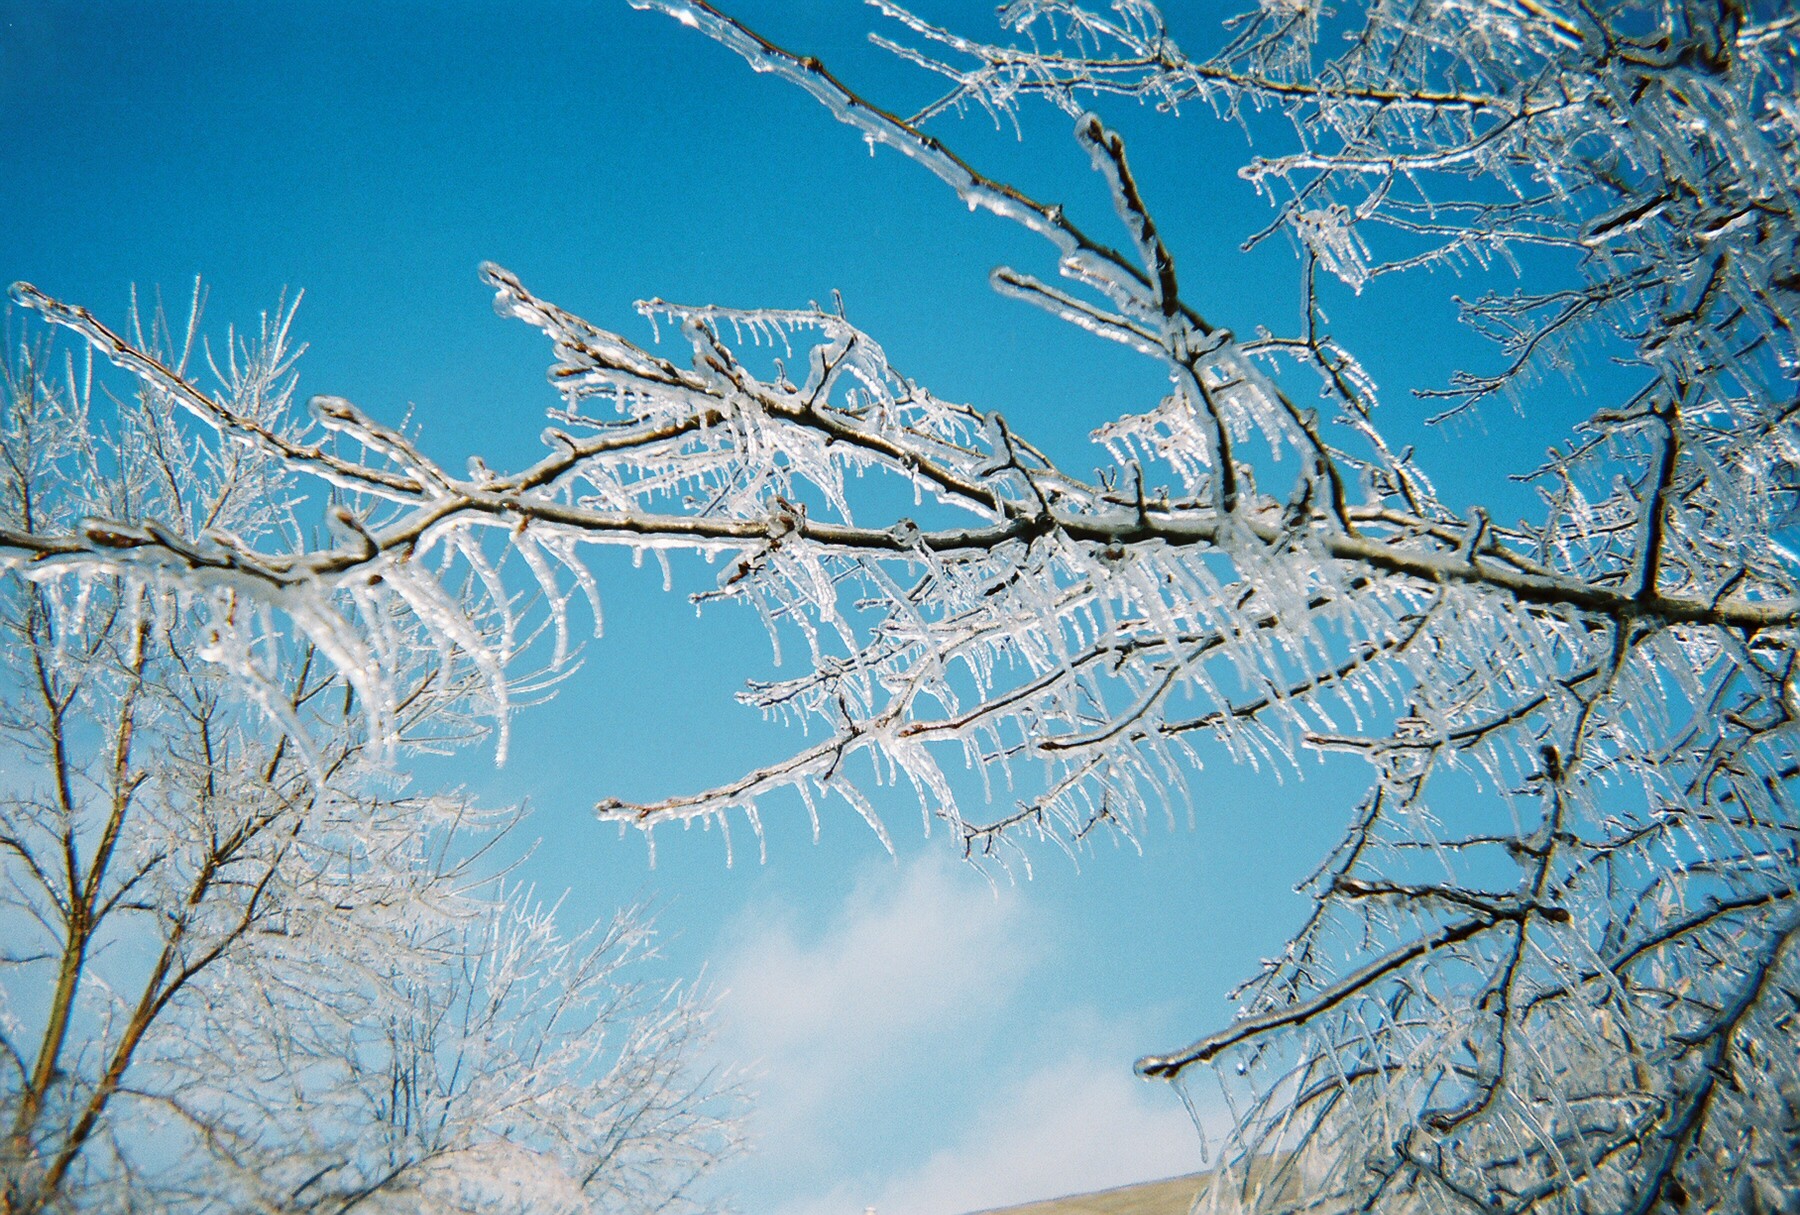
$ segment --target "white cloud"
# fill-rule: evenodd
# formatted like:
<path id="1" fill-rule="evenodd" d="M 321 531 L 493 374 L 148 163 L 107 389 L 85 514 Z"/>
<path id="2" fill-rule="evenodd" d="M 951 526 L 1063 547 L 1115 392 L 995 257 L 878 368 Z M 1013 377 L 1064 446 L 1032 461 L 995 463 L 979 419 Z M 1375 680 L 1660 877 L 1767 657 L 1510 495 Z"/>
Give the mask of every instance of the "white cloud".
<path id="1" fill-rule="evenodd" d="M 881 1215 L 947 1215 L 1180 1174 L 1200 1168 L 1199 1138 L 1174 1092 L 1134 1077 L 1129 1063 L 1150 1037 L 1144 1027 L 1106 1019 L 1089 1004 L 1080 962 L 1063 950 L 1054 916 L 1031 915 L 1027 892 L 1004 887 L 996 895 L 980 877 L 944 858 L 929 857 L 864 873 L 853 894 L 823 919 L 763 908 L 736 925 L 720 972 L 722 1045 L 729 1059 L 753 1069 L 755 1155 L 719 1179 L 752 1209 L 790 1215 L 857 1215 L 873 1204 Z"/>
<path id="2" fill-rule="evenodd" d="M 793 914 L 764 910 L 736 926 L 734 946 L 720 976 L 723 1041 L 728 1053 L 759 1072 L 757 1116 L 767 1152 L 781 1152 L 780 1139 L 809 1140 L 840 1112 L 833 1107 L 872 1099 L 906 1078 L 894 1064 L 941 1035 L 957 1032 L 992 1014 L 1012 997 L 1021 978 L 1045 951 L 1042 937 L 1021 920 L 1019 901 L 1008 888 L 996 893 L 979 876 L 936 857 L 868 872 L 825 931 L 808 932 Z"/>
<path id="3" fill-rule="evenodd" d="M 828 1193 L 782 1209 L 781 1215 L 853 1215 L 872 1205 L 880 1215 L 951 1215 L 1193 1172 L 1201 1167 L 1199 1143 L 1192 1124 L 1172 1091 L 1136 1079 L 1118 1059 L 1063 1061 L 1039 1071 L 1009 1091 L 997 1092 L 959 1144 L 939 1151 L 905 1174 L 874 1182 L 837 1184 Z"/>

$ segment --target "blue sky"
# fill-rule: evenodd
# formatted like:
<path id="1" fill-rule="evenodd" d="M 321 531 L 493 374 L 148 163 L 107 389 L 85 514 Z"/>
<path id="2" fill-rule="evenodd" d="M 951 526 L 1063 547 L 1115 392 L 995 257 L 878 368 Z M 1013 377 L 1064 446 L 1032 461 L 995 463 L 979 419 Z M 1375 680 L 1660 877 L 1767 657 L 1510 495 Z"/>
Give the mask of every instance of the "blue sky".
<path id="1" fill-rule="evenodd" d="M 841 291 L 851 318 L 882 341 L 897 365 L 942 396 L 990 407 L 1081 471 L 1103 459 L 1084 439 L 1090 428 L 1158 393 L 1155 368 L 989 292 L 986 272 L 1001 261 L 1048 273 L 1044 251 L 892 155 L 875 156 L 808 99 L 671 21 L 616 0 L 268 5 L 0 0 L 0 281 L 23 279 L 116 320 L 133 284 L 184 300 L 196 274 L 208 282 L 213 332 L 301 289 L 302 393 L 336 393 L 389 420 L 413 409 L 429 447 L 451 464 L 478 450 L 497 468 L 531 459 L 549 394 L 542 337 L 492 314 L 474 267 L 489 258 L 592 322 L 649 340 L 630 306 L 638 298 L 792 307 Z M 721 995 L 721 1060 L 754 1074 L 760 1151 L 720 1177 L 747 1211 L 949 1213 L 1197 1168 L 1197 1142 L 1175 1095 L 1130 1076 L 1137 1053 L 1177 1045 L 1230 1015 L 1222 994 L 1283 943 L 1305 909 L 1291 890 L 1328 846 L 1361 785 L 1358 771 L 1310 765 L 1302 782 L 1210 764 L 1199 780 L 1193 827 L 1151 828 L 1143 855 L 1104 841 L 1080 865 L 1046 851 L 1031 882 L 990 888 L 896 806 L 894 858 L 847 812 L 829 820 L 816 847 L 803 822 L 771 822 L 766 864 L 744 838 L 729 869 L 716 833 L 664 833 L 653 870 L 641 842 L 595 824 L 595 799 L 666 796 L 728 777 L 795 741 L 730 700 L 741 681 L 769 671 L 769 649 L 755 620 L 661 593 L 659 572 L 602 559 L 608 629 L 552 706 L 524 713 L 511 761 L 496 773 L 489 752 L 434 773 L 532 808 L 523 835 L 544 841 L 521 871 L 580 919 L 643 896 L 658 905 L 670 973 L 701 974 Z M 1266 204 L 1233 175 L 1245 137 L 1198 114 L 1182 123 L 1115 110 L 1195 304 L 1240 332 L 1291 318 L 1297 298 L 1285 245 L 1242 257 L 1235 243 L 1267 220 Z M 878 98 L 920 98 L 921 80 L 860 41 L 874 14 L 847 0 L 758 0 L 730 8 L 792 49 L 819 55 Z M 1107 229 L 1111 209 L 1058 114 L 1034 113 L 1023 144 L 977 117 L 947 132 L 979 163 Z M 1397 285 L 1378 283 L 1359 300 L 1332 295 L 1340 326 L 1389 383 L 1434 383 L 1470 346 Z M 1516 467 L 1528 438 L 1502 425 L 1483 435 L 1484 460 Z M 1224 10 L 1182 5 L 1176 31 L 1205 44 Z M 927 5 L 933 15 L 987 33 L 991 4 Z"/>

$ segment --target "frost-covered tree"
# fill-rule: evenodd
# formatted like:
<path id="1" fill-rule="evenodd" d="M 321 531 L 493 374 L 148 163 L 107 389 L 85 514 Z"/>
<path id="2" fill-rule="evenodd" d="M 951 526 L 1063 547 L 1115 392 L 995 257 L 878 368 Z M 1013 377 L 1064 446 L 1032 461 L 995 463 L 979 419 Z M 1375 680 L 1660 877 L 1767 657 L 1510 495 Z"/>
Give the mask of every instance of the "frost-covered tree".
<path id="1" fill-rule="evenodd" d="M 458 796 L 420 795 L 396 774 L 398 758 L 466 735 L 469 683 L 415 623 L 392 613 L 363 620 L 383 636 L 388 733 L 375 739 L 355 721 L 353 687 L 316 642 L 265 634 L 252 657 L 221 622 L 266 611 L 253 600 L 120 566 L 59 569 L 53 560 L 17 566 L 0 591 L 0 1211 L 684 1211 L 686 1186 L 733 1144 L 731 1093 L 695 1069 L 706 1009 L 692 992 L 646 985 L 635 973 L 652 946 L 637 912 L 566 939 L 528 896 L 476 864 L 499 822 Z M 297 537 L 304 491 L 278 454 L 251 444 L 196 442 L 154 391 L 107 392 L 87 359 L 58 362 L 51 347 L 28 342 L 1 363 L 0 522 L 8 537 L 78 533 L 125 542 L 94 519 L 129 520 L 156 543 L 189 544 L 210 535 L 248 546 Z M 288 309 L 221 356 L 220 395 L 256 424 L 277 424 L 291 391 Z M 133 323 L 133 345 L 177 369 L 200 357 L 195 330 Z"/>
<path id="2" fill-rule="evenodd" d="M 1366 757 L 1373 784 L 1311 883 L 1313 915 L 1241 993 L 1233 1024 L 1138 1066 L 1185 1087 L 1216 1077 L 1236 1120 L 1210 1201 L 1284 1210 L 1631 1212 L 1800 1208 L 1800 828 L 1793 791 L 1800 569 L 1786 546 L 1800 484 L 1800 103 L 1795 100 L 1800 20 L 1780 1 L 1362 0 L 1334 13 L 1306 0 L 1272 0 L 1228 23 L 1218 50 L 1183 50 L 1149 3 L 1018 0 L 1000 11 L 1011 41 L 991 44 L 941 29 L 884 2 L 886 46 L 944 79 L 942 98 L 909 117 L 856 94 L 819 61 L 777 47 L 699 0 L 644 0 L 810 93 L 873 146 L 898 150 L 967 201 L 1043 237 L 1063 283 L 1002 267 L 994 286 L 1155 362 L 1169 391 L 1095 432 L 1114 462 L 1090 480 L 1058 466 L 996 414 L 941 400 L 891 367 L 878 343 L 836 311 L 639 305 L 682 355 L 670 359 L 539 299 L 504 269 L 485 267 L 499 310 L 547 333 L 560 397 L 542 460 L 521 472 L 448 471 L 407 436 L 330 397 L 299 418 L 205 391 L 87 313 L 17 286 L 18 303 L 77 333 L 222 450 L 257 452 L 286 475 L 335 490 L 332 541 L 167 528 L 126 503 L 97 523 L 15 523 L 4 538 L 16 571 L 69 598 L 101 576 L 163 588 L 208 617 L 213 655 L 298 740 L 314 730 L 268 690 L 266 646 L 310 644 L 351 687 L 371 746 L 404 737 L 412 649 L 435 644 L 478 708 L 506 718 L 509 664 L 537 623 L 567 636 L 571 596 L 598 597 L 583 546 L 700 553 L 720 567 L 715 599 L 756 609 L 799 673 L 746 689 L 748 703 L 813 727 L 810 746 L 722 787 L 599 811 L 619 823 L 728 822 L 841 799 L 883 831 L 873 781 L 899 783 L 976 860 L 1022 858 L 1033 839 L 1073 847 L 1098 829 L 1130 833 L 1196 785 L 1200 750 L 1284 765 L 1318 748 Z M 1335 337 L 1320 302 L 1326 276 L 1353 287 L 1454 264 L 1531 270 L 1461 309 L 1498 361 L 1416 389 L 1446 414 L 1569 397 L 1569 371 L 1588 365 L 1598 402 L 1523 478 L 1539 499 L 1525 520 L 1450 503 L 1377 412 L 1378 383 Z M 1296 253 L 1298 313 L 1241 337 L 1206 320 L 1099 105 L 1148 102 L 1176 118 L 1243 120 L 1262 150 L 1243 170 L 1275 205 L 1253 244 L 1287 235 Z M 958 156 L 938 127 L 971 107 L 1003 116 L 1040 100 L 1074 118 L 1074 145 L 1117 210 L 1118 236 L 1104 238 Z M 539 616 L 500 565 L 521 561 L 549 607 Z M 870 486 L 884 478 L 912 491 L 910 518 Z"/>

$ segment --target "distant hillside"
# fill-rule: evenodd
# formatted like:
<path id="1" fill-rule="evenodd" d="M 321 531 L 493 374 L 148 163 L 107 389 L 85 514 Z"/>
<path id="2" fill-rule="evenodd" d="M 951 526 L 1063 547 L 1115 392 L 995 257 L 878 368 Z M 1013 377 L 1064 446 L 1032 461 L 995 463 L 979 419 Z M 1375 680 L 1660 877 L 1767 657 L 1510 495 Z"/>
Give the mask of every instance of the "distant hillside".
<path id="1" fill-rule="evenodd" d="M 975 1215 L 1185 1215 L 1206 1180 L 1206 1174 L 1193 1174 L 1174 1178 L 980 1212 Z"/>

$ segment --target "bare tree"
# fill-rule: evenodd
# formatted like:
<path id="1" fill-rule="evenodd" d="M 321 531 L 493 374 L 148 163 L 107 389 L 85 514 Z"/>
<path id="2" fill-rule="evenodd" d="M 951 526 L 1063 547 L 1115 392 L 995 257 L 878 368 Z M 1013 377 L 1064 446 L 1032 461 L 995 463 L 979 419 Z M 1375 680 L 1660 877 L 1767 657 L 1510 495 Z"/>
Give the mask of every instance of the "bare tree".
<path id="1" fill-rule="evenodd" d="M 683 1192 L 733 1141 L 731 1092 L 694 1069 L 706 1011 L 691 992 L 648 987 L 634 976 L 651 943 L 639 912 L 566 940 L 548 915 L 477 862 L 500 821 L 459 797 L 413 793 L 396 773 L 398 757 L 469 736 L 470 682 L 412 622 L 388 614 L 363 621 L 383 634 L 390 753 L 379 755 L 354 715 L 352 688 L 316 643 L 263 633 L 251 655 L 214 622 L 262 610 L 225 589 L 188 590 L 128 568 L 88 567 L 77 578 L 40 563 L 3 583 L 0 840 L 0 1210 L 273 1210 L 636 1211 L 699 1208 Z M 94 519 L 135 520 L 143 535 L 176 545 L 214 534 L 247 545 L 294 536 L 304 491 L 278 456 L 250 444 L 195 442 L 153 392 L 107 393 L 90 365 L 56 364 L 48 346 L 27 344 L 4 362 L 5 423 L 0 428 L 0 522 L 11 535 L 69 532 Z M 222 356 L 221 397 L 259 425 L 283 416 L 291 389 L 288 309 Z M 178 369 L 197 358 L 198 299 L 186 331 L 132 324 L 134 346 Z"/>
<path id="2" fill-rule="evenodd" d="M 678 363 L 557 308 L 490 265 L 498 307 L 551 337 L 561 401 L 543 460 L 522 472 L 454 474 L 344 401 L 315 397 L 311 419 L 264 416 L 206 392 L 85 312 L 15 286 L 20 304 L 71 330 L 209 433 L 341 494 L 333 544 L 166 532 L 128 508 L 87 527 L 18 522 L 3 543 L 38 585 L 84 586 L 99 569 L 247 612 L 211 608 L 219 659 L 258 686 L 256 647 L 272 636 L 306 638 L 352 686 L 377 746 L 404 733 L 403 638 L 430 637 L 503 721 L 516 638 L 537 618 L 563 636 L 575 587 L 595 595 L 581 545 L 699 553 L 721 566 L 715 598 L 749 604 L 802 669 L 743 694 L 753 706 L 822 728 L 821 742 L 722 787 L 638 806 L 602 801 L 601 817 L 648 828 L 842 799 L 883 832 L 867 783 L 904 780 L 970 857 L 1008 862 L 1034 837 L 1073 846 L 1098 828 L 1137 833 L 1151 809 L 1185 799 L 1202 745 L 1257 763 L 1333 748 L 1366 757 L 1374 783 L 1310 885 L 1315 910 L 1284 952 L 1244 987 L 1232 1025 L 1138 1066 L 1179 1083 L 1216 1076 L 1236 1117 L 1214 1201 L 1292 1209 L 1625 1212 L 1800 1208 L 1800 919 L 1794 777 L 1796 562 L 1782 541 L 1795 519 L 1800 301 L 1800 122 L 1794 65 L 1800 20 L 1779 3 L 1367 0 L 1336 17 L 1307 2 L 1269 2 L 1230 23 L 1220 50 L 1190 56 L 1143 0 L 1095 13 L 1063 0 L 1021 0 L 1001 10 L 1014 42 L 990 46 L 878 4 L 898 25 L 888 47 L 944 77 L 947 92 L 915 116 L 896 114 L 697 0 L 645 0 L 807 91 L 869 142 L 903 153 L 967 201 L 1044 237 L 1064 285 L 1002 267 L 994 286 L 1157 362 L 1169 393 L 1096 432 L 1117 462 L 1090 481 L 1059 468 L 997 415 L 940 400 L 890 366 L 880 346 L 836 311 L 639 305 L 688 350 Z M 1530 250 L 1519 288 L 1465 303 L 1464 321 L 1498 343 L 1498 365 L 1418 388 L 1451 415 L 1496 399 L 1561 399 L 1573 364 L 1611 360 L 1606 399 L 1525 478 L 1539 493 L 1538 516 L 1514 524 L 1445 503 L 1415 456 L 1376 425 L 1376 384 L 1326 323 L 1320 272 L 1350 285 L 1458 261 L 1502 264 Z M 1188 297 L 1117 135 L 1086 107 L 1120 97 L 1222 116 L 1279 114 L 1293 139 L 1244 167 L 1276 204 L 1256 243 L 1287 232 L 1297 252 L 1299 317 L 1241 340 Z M 1036 97 L 1063 108 L 1122 225 L 1119 248 L 956 155 L 932 125 L 972 106 L 1003 114 Z M 497 569 L 502 550 L 524 561 L 550 607 L 536 617 Z M 914 518 L 881 513 L 858 476 L 911 487 Z"/>

